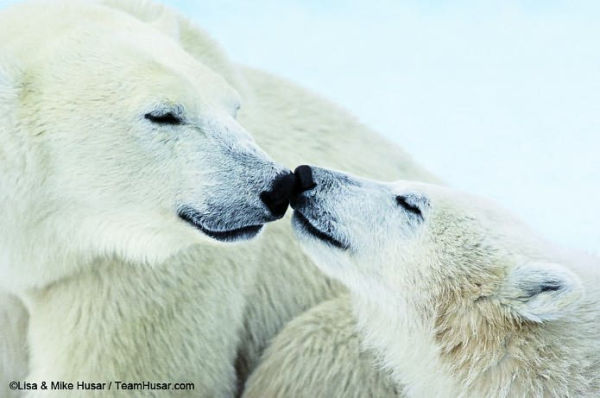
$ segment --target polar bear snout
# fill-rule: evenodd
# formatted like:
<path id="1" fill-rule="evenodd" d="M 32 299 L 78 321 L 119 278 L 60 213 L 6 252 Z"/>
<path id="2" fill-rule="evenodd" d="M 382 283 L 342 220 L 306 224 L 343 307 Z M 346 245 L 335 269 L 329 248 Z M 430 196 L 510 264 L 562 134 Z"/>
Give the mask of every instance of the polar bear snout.
<path id="1" fill-rule="evenodd" d="M 331 185 L 327 178 L 319 173 L 321 169 L 305 165 L 301 165 L 294 170 L 295 182 L 290 198 L 290 205 L 294 210 L 308 214 L 319 210 L 326 206 L 325 202 L 327 199 L 327 187 Z M 316 182 L 319 178 L 319 183 Z"/>
<path id="2" fill-rule="evenodd" d="M 339 249 L 348 249 L 350 245 L 339 227 L 339 223 L 334 208 L 336 194 L 345 179 L 345 175 L 319 168 L 303 165 L 296 168 L 294 172 L 295 178 L 295 185 L 290 200 L 290 205 L 294 209 L 293 224 L 296 231 L 301 235 L 313 238 Z"/>
<path id="3" fill-rule="evenodd" d="M 296 178 L 294 174 L 290 172 L 285 172 L 278 175 L 274 180 L 270 191 L 263 191 L 260 195 L 261 200 L 276 219 L 283 218 L 289 204 L 289 199 L 295 186 Z"/>
<path id="4" fill-rule="evenodd" d="M 326 243 L 337 248 L 349 249 L 353 252 L 376 247 L 384 241 L 383 237 L 394 236 L 398 239 L 385 239 L 385 242 L 397 242 L 413 237 L 422 229 L 431 206 L 429 196 L 416 186 L 405 181 L 389 183 L 375 181 L 333 170 L 310 166 L 300 166 L 295 170 L 296 184 L 289 203 L 294 210 L 293 226 L 295 230 L 301 238 L 310 238 L 302 241 Z M 379 220 L 374 225 L 372 220 Z"/>
<path id="5" fill-rule="evenodd" d="M 347 175 L 342 173 L 317 167 L 305 165 L 301 165 L 294 170 L 295 180 L 295 185 L 290 200 L 291 207 L 295 209 L 306 205 L 308 201 L 316 201 L 323 202 L 328 200 L 334 195 L 343 190 L 343 186 L 352 186 L 358 184 Z M 320 206 L 326 205 L 321 202 Z M 316 202 L 311 205 L 316 205 Z"/>

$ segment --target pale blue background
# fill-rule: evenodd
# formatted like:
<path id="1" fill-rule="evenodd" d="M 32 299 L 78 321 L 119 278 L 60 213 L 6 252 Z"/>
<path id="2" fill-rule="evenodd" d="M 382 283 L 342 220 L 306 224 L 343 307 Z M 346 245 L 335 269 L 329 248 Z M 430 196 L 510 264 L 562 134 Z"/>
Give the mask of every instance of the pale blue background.
<path id="1" fill-rule="evenodd" d="M 164 1 L 182 11 L 213 35 L 236 61 L 265 69 L 286 77 L 338 102 L 353 112 L 364 122 L 400 144 L 420 162 L 453 186 L 496 199 L 517 213 L 552 241 L 600 254 L 600 1 L 420 1 L 237 1 L 209 0 L 205 1 Z"/>

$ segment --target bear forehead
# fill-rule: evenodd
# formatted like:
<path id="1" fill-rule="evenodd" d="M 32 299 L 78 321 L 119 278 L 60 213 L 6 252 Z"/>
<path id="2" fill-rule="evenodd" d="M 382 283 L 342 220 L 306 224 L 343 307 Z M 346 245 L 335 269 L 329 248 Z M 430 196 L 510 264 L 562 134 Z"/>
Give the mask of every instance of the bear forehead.
<path id="1" fill-rule="evenodd" d="M 430 204 L 430 209 L 425 216 L 426 232 L 430 239 L 420 240 L 420 244 L 437 246 L 437 249 L 448 254 L 469 256 L 494 255 L 512 255 L 537 257 L 544 253 L 548 253 L 549 249 L 544 240 L 527 225 L 500 204 L 483 197 L 468 194 L 452 188 L 428 184 L 402 182 L 394 185 L 394 193 L 399 194 L 415 194 L 425 196 Z"/>

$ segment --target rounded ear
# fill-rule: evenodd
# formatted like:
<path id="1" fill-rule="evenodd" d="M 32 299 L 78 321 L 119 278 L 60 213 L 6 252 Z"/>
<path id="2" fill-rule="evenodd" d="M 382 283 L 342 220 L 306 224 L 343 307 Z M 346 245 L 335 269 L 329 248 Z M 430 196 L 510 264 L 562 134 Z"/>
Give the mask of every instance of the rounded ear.
<path id="1" fill-rule="evenodd" d="M 156 28 L 179 42 L 185 51 L 212 70 L 222 75 L 224 79 L 239 92 L 243 94 L 245 90 L 245 85 L 238 71 L 221 48 L 209 35 L 180 13 L 155 1 L 137 0 L 124 1 L 120 0 L 100 0 L 100 3 L 126 13 L 143 22 L 151 24 Z"/>
<path id="2" fill-rule="evenodd" d="M 559 264 L 540 262 L 534 262 L 516 266 L 507 276 L 500 290 L 500 298 L 502 303 L 509 306 L 522 317 L 534 322 L 543 322 L 558 319 L 569 313 L 577 302 L 583 297 L 584 289 L 579 278 L 571 271 Z"/>
<path id="3" fill-rule="evenodd" d="M 157 2 L 138 0 L 134 1 L 110 0 L 104 0 L 100 3 L 110 7 L 127 13 L 139 20 L 150 24 L 160 31 L 178 41 L 179 41 L 179 17 L 169 8 Z"/>
<path id="4" fill-rule="evenodd" d="M 155 28 L 176 40 L 176 41 L 180 41 L 180 34 L 179 21 L 174 13 L 165 11 L 157 19 L 152 22 L 152 24 Z"/>

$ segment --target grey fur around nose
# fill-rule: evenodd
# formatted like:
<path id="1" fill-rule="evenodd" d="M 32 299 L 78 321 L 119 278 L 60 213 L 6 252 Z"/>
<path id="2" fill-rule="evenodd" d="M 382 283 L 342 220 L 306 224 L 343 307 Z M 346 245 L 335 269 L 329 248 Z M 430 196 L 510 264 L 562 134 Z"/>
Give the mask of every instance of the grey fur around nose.
<path id="1" fill-rule="evenodd" d="M 289 199 L 294 189 L 296 183 L 296 179 L 294 174 L 290 172 L 280 173 L 274 180 L 270 191 L 264 191 L 260 194 L 260 198 L 274 217 L 279 218 L 283 217 L 289 204 Z"/>
<path id="2" fill-rule="evenodd" d="M 294 194 L 297 195 L 301 193 L 312 189 L 316 187 L 316 184 L 313 178 L 313 173 L 311 167 L 306 165 L 301 165 L 294 170 L 294 174 L 296 179 L 294 190 Z"/>

